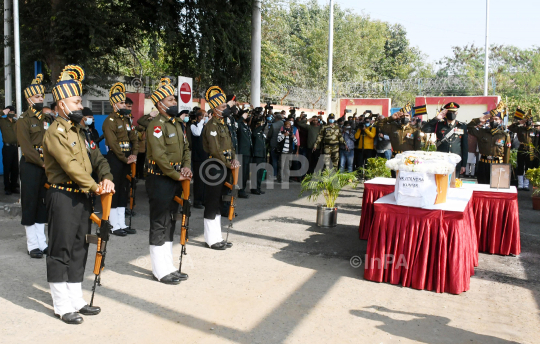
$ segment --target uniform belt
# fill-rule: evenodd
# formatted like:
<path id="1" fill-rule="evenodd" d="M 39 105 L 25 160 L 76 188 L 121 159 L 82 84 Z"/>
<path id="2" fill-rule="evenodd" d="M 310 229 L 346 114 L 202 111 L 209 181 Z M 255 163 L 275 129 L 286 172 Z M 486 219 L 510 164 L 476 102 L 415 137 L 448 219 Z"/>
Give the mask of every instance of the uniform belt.
<path id="1" fill-rule="evenodd" d="M 335 146 L 340 144 L 338 143 L 325 143 L 325 145 L 330 146 Z"/>
<path id="2" fill-rule="evenodd" d="M 147 172 L 154 175 L 158 175 L 159 176 L 164 175 L 161 169 L 157 166 L 156 162 L 152 160 L 148 160 L 148 167 Z M 182 163 L 173 162 L 169 162 L 172 167 L 177 171 L 180 171 L 182 167 Z"/>
<path id="3" fill-rule="evenodd" d="M 119 145 L 122 152 L 127 152 L 131 150 L 131 146 L 129 141 L 125 141 L 121 142 L 118 142 Z"/>
<path id="4" fill-rule="evenodd" d="M 7 147 L 16 147 L 17 145 L 18 144 L 13 144 L 4 142 L 3 145 Z"/>
<path id="5" fill-rule="evenodd" d="M 502 163 L 503 158 L 502 157 L 488 156 L 482 155 L 480 161 L 484 163 L 497 164 Z"/>
<path id="6" fill-rule="evenodd" d="M 80 189 L 77 184 L 71 181 L 69 181 L 64 183 L 58 184 L 50 184 L 50 187 L 56 189 L 69 192 L 78 193 L 83 193 L 87 194 L 90 192 L 85 192 L 81 190 Z"/>

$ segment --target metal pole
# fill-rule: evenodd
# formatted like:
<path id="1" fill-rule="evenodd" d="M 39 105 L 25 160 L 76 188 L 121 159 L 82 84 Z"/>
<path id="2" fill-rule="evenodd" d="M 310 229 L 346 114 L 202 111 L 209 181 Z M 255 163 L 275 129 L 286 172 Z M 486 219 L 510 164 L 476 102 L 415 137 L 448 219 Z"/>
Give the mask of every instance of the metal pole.
<path id="1" fill-rule="evenodd" d="M 331 114 L 332 102 L 332 82 L 333 48 L 333 0 L 330 0 L 329 28 L 328 52 L 328 69 L 327 92 L 327 114 Z"/>
<path id="2" fill-rule="evenodd" d="M 5 85 L 5 106 L 9 106 L 12 105 L 12 82 L 11 59 L 11 28 L 10 24 L 11 20 L 11 0 L 4 0 L 4 63 Z"/>
<path id="3" fill-rule="evenodd" d="M 485 65 L 484 86 L 484 96 L 488 96 L 488 76 L 489 70 L 488 72 L 489 66 L 489 45 L 488 41 L 489 25 L 489 0 L 486 0 L 486 21 L 485 42 Z"/>
<path id="4" fill-rule="evenodd" d="M 261 78 L 261 0 L 253 0 L 252 19 L 252 31 L 251 50 L 252 54 L 251 63 L 251 105 L 255 107 L 260 106 L 261 98 L 260 100 Z"/>
<path id="5" fill-rule="evenodd" d="M 21 84 L 20 61 L 20 50 L 19 27 L 19 7 L 18 0 L 13 0 L 13 12 L 14 32 L 15 68 L 16 104 L 17 113 L 18 115 L 22 114 L 22 101 L 21 97 L 22 95 Z"/>

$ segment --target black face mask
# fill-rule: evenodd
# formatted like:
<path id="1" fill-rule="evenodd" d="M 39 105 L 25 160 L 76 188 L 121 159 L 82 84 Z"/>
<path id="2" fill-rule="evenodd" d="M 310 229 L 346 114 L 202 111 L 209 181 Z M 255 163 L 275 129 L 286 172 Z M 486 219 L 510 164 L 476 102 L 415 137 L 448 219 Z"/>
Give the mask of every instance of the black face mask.
<path id="1" fill-rule="evenodd" d="M 527 119 L 526 124 L 529 128 L 532 124 L 532 121 L 528 120 Z"/>
<path id="2" fill-rule="evenodd" d="M 490 121 L 490 125 L 491 129 L 495 129 L 499 127 L 500 125 L 500 123 L 496 121 L 492 121 L 491 123 Z"/>
<path id="3" fill-rule="evenodd" d="M 227 118 L 231 116 L 232 112 L 230 107 L 228 105 L 227 108 L 224 109 L 222 113 L 222 116 L 225 118 Z"/>
<path id="4" fill-rule="evenodd" d="M 39 103 L 34 103 L 32 107 L 35 109 L 33 110 L 40 111 L 43 109 L 43 102 Z"/>
<path id="5" fill-rule="evenodd" d="M 69 120 L 73 122 L 75 124 L 80 124 L 84 116 L 83 115 L 82 110 L 75 110 L 77 111 L 73 111 L 70 113 L 68 115 Z"/>
<path id="6" fill-rule="evenodd" d="M 120 115 L 123 116 L 129 116 L 131 114 L 131 110 L 129 109 L 120 109 L 119 112 Z"/>
<path id="7" fill-rule="evenodd" d="M 12 119 L 16 116 L 15 115 L 14 113 L 8 113 L 7 117 Z"/>
<path id="8" fill-rule="evenodd" d="M 410 122 L 410 118 L 406 117 L 402 117 L 401 120 L 402 125 L 406 125 Z"/>
<path id="9" fill-rule="evenodd" d="M 448 113 L 447 111 L 446 117 L 447 119 L 452 121 L 456 119 L 457 114 L 458 113 L 449 111 Z"/>

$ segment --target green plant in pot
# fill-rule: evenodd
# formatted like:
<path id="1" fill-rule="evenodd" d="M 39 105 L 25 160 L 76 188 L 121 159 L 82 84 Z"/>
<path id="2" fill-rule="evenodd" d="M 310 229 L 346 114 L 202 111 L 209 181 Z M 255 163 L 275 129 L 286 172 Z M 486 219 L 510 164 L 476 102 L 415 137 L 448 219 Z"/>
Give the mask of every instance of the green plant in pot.
<path id="1" fill-rule="evenodd" d="M 337 224 L 337 212 L 336 201 L 342 189 L 347 186 L 355 187 L 358 183 L 356 173 L 352 172 L 344 173 L 337 172 L 332 169 L 325 169 L 325 170 L 306 175 L 301 184 L 301 189 L 300 196 L 309 191 L 308 201 L 315 201 L 322 195 L 326 204 L 317 206 L 317 225 L 320 227 L 335 227 Z"/>
<path id="2" fill-rule="evenodd" d="M 533 203 L 533 209 L 538 210 L 540 210 L 540 168 L 534 168 L 532 169 L 528 169 L 526 172 L 526 178 L 529 179 L 530 183 L 533 187 L 532 201 Z"/>
<path id="3" fill-rule="evenodd" d="M 369 158 L 365 167 L 363 169 L 361 166 L 358 170 L 361 175 L 363 173 L 366 180 L 372 179 L 376 177 L 382 177 L 391 178 L 391 170 L 386 167 L 386 163 L 387 159 L 380 157 L 373 158 Z"/>

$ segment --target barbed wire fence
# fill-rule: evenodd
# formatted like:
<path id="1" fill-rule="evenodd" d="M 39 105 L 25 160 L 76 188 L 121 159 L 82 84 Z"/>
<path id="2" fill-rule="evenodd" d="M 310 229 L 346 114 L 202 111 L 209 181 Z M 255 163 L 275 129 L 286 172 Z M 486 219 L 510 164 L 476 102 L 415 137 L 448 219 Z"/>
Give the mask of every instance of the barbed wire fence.
<path id="1" fill-rule="evenodd" d="M 483 80 L 479 80 L 455 76 L 448 77 L 404 79 L 382 80 L 384 81 L 336 82 L 334 83 L 332 96 L 333 100 L 340 98 L 395 98 L 400 100 L 404 97 L 417 96 L 444 96 L 455 95 L 457 96 L 479 94 L 483 88 Z M 326 90 L 320 89 L 310 89 L 293 86 L 282 85 L 273 88 L 271 92 L 263 90 L 262 95 L 265 101 L 272 101 L 272 103 L 293 106 L 291 105 L 307 108 L 326 108 L 327 103 Z M 492 90 L 496 88 L 495 80 L 493 77 L 490 81 Z"/>

